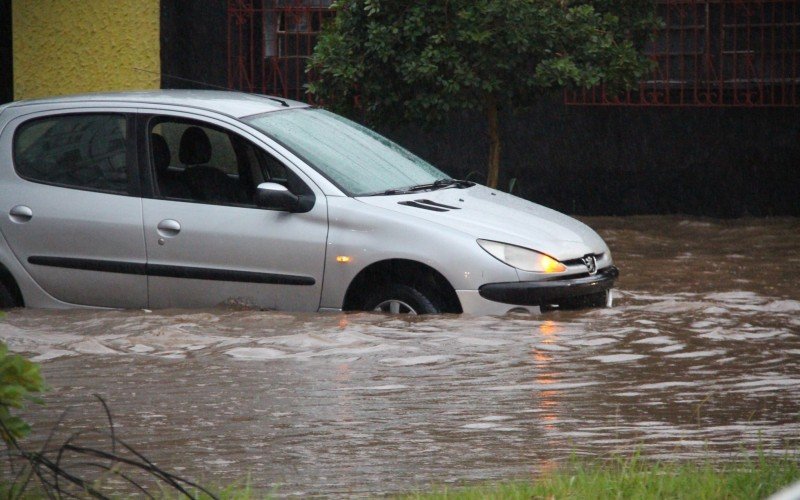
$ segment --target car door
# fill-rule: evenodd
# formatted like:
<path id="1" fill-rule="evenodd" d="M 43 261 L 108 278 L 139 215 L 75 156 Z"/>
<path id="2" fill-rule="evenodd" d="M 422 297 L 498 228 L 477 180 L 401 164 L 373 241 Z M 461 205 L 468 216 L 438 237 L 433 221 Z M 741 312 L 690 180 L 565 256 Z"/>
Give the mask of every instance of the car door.
<path id="1" fill-rule="evenodd" d="M 142 213 L 139 178 L 135 163 L 136 149 L 132 115 L 113 110 L 81 111 L 61 110 L 57 112 L 29 114 L 12 120 L 3 132 L 0 151 L 13 151 L 14 173 L 0 178 L 4 216 L 0 218 L 0 228 L 17 258 L 40 287 L 58 300 L 78 305 L 135 308 L 145 307 L 147 303 L 145 267 L 146 257 L 142 227 Z"/>
<path id="2" fill-rule="evenodd" d="M 152 196 L 143 200 L 143 214 L 148 266 L 148 286 L 150 306 L 154 308 L 179 307 L 208 307 L 223 304 L 239 304 L 271 309 L 316 311 L 319 306 L 324 266 L 328 222 L 325 196 L 308 180 L 302 179 L 289 168 L 230 125 L 210 119 L 175 115 L 148 115 L 141 118 L 145 158 L 151 165 L 150 173 Z M 316 198 L 313 207 L 305 213 L 291 213 L 257 208 L 253 200 L 256 185 L 267 180 L 287 184 L 294 191 L 305 190 Z"/>

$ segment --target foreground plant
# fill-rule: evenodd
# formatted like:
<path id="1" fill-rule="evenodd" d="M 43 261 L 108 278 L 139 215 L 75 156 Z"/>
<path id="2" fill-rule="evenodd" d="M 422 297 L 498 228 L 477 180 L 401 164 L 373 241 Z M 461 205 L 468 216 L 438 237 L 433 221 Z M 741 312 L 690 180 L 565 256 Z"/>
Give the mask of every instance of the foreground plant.
<path id="1" fill-rule="evenodd" d="M 9 353 L 6 344 L 0 342 L 0 436 L 7 445 L 13 439 L 19 439 L 30 433 L 30 426 L 20 417 L 12 414 L 12 410 L 22 410 L 28 402 L 42 403 L 34 394 L 44 392 L 45 384 L 38 365 L 19 355 Z"/>
<path id="2" fill-rule="evenodd" d="M 19 355 L 9 353 L 6 345 L 0 341 L 0 434 L 7 448 L 8 465 L 6 470 L 11 476 L 0 478 L 0 499 L 81 497 L 108 498 L 115 496 L 137 494 L 152 498 L 170 493 L 185 498 L 218 498 L 216 494 L 201 486 L 158 467 L 145 456 L 117 436 L 110 410 L 101 397 L 97 396 L 108 420 L 108 428 L 72 433 L 59 444 L 53 444 L 55 433 L 64 417 L 60 419 L 41 448 L 37 450 L 28 449 L 19 441 L 31 432 L 30 425 L 11 411 L 23 409 L 28 401 L 41 402 L 34 394 L 43 392 L 46 387 L 38 365 Z M 104 447 L 96 446 L 97 438 L 108 444 Z M 87 436 L 92 444 L 83 444 Z M 240 498 L 238 492 L 230 498 Z"/>

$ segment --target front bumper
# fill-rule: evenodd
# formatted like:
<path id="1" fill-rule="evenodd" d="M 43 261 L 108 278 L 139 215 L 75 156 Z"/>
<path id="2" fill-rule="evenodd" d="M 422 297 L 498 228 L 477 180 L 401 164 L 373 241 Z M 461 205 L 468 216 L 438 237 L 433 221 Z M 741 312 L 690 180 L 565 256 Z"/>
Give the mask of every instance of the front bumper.
<path id="1" fill-rule="evenodd" d="M 523 306 L 540 306 L 554 304 L 567 300 L 601 293 L 611 289 L 619 273 L 617 267 L 611 266 L 592 276 L 585 276 L 569 279 L 561 279 L 544 281 L 494 283 L 484 285 L 479 288 L 479 295 L 485 299 L 506 304 L 511 304 Z"/>

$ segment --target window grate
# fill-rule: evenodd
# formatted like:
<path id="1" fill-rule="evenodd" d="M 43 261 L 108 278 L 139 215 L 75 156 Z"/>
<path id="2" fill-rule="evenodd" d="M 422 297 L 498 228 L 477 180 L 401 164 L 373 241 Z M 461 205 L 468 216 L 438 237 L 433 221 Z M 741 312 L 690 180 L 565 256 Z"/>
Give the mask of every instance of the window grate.
<path id="1" fill-rule="evenodd" d="M 645 49 L 657 66 L 653 74 L 632 91 L 619 95 L 611 95 L 601 86 L 591 89 L 565 92 L 566 104 L 581 105 L 675 106 L 732 106 L 749 107 L 762 106 L 789 107 L 800 106 L 800 6 L 798 0 L 660 0 L 657 7 L 664 26 L 656 32 L 654 40 Z"/>
<path id="2" fill-rule="evenodd" d="M 334 15 L 330 8 L 331 0 L 229 0 L 227 13 L 228 23 L 228 88 L 278 96 L 299 100 L 307 100 L 305 85 L 309 80 L 305 70 L 306 62 L 312 53 L 323 23 Z"/>

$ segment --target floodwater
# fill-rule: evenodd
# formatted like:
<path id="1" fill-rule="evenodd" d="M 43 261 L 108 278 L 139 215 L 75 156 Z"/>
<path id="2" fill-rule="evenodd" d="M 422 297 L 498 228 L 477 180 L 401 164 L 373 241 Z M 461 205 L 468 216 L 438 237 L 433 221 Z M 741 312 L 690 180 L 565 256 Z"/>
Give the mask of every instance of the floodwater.
<path id="1" fill-rule="evenodd" d="M 800 219 L 746 219 L 726 221 L 663 216 L 585 219 L 608 241 L 621 272 L 614 308 L 498 318 L 457 316 L 411 318 L 364 314 L 294 314 L 231 309 L 168 311 L 13 311 L 0 322 L 0 338 L 41 362 L 50 387 L 46 406 L 25 412 L 36 428 L 29 442 L 40 442 L 68 407 L 59 435 L 104 424 L 105 416 L 90 394 L 102 394 L 113 412 L 116 434 L 165 469 L 215 485 L 248 478 L 252 485 L 286 494 L 355 494 L 406 491 L 432 484 L 527 477 L 577 455 L 604 456 L 635 451 L 654 458 L 734 460 L 759 448 L 769 455 L 799 451 L 800 422 Z"/>

